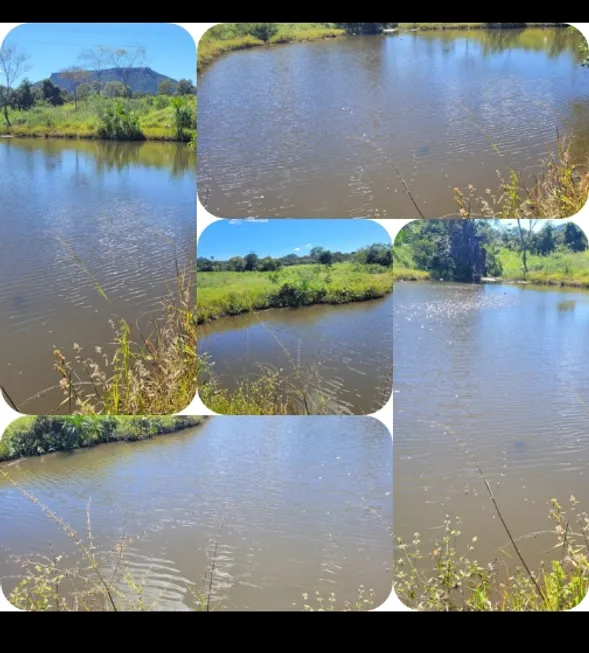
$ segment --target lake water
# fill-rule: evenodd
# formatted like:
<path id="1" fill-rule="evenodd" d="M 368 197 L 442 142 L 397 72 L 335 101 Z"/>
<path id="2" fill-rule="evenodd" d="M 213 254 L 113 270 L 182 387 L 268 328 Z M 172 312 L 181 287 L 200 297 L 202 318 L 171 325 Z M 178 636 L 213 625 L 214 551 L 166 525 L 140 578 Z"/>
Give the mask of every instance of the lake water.
<path id="1" fill-rule="evenodd" d="M 581 502 L 580 510 L 586 510 L 589 497 L 589 338 L 589 292 L 563 288 L 539 288 L 509 285 L 478 285 L 422 282 L 394 284 L 394 478 L 395 534 L 411 541 L 416 531 L 423 537 L 422 549 L 427 552 L 446 516 L 461 518 L 464 543 L 477 536 L 475 557 L 482 565 L 503 557 L 498 548 L 509 542 L 470 455 L 474 455 L 488 479 L 514 538 L 551 528 L 548 514 L 553 496 L 568 510 L 571 494 Z M 547 551 L 557 543 L 554 536 L 543 535 L 518 542 L 530 567 L 552 559 Z"/>
<path id="2" fill-rule="evenodd" d="M 126 549 L 126 564 L 139 583 L 146 577 L 146 601 L 160 595 L 158 609 L 182 610 L 194 606 L 186 588 L 193 582 L 199 590 L 214 556 L 213 601 L 221 609 L 260 610 L 302 610 L 303 593 L 308 593 L 311 603 L 316 590 L 326 597 L 334 591 L 340 608 L 346 600 L 355 601 L 360 585 L 375 591 L 375 607 L 385 601 L 391 591 L 392 531 L 392 440 L 383 424 L 369 417 L 215 417 L 193 429 L 143 442 L 105 445 L 72 453 L 53 454 L 2 467 L 20 487 L 31 493 L 85 538 L 87 505 L 89 500 L 93 534 L 99 557 L 111 550 L 122 535 L 131 539 Z M 34 504 L 0 475 L 0 578 L 6 594 L 13 588 L 21 568 L 13 556 L 51 555 L 51 549 L 65 556 L 61 564 L 67 569 L 79 561 L 70 539 Z"/>
<path id="3" fill-rule="evenodd" d="M 195 262 L 196 156 L 186 145 L 165 143 L 116 143 L 97 141 L 37 139 L 0 139 L 0 223 L 3 231 L 0 246 L 0 382 L 17 405 L 60 380 L 53 370 L 53 348 L 58 347 L 70 357 L 74 341 L 94 354 L 94 346 L 112 343 L 113 331 L 108 319 L 119 314 L 133 323 L 144 315 L 159 310 L 158 303 L 166 293 L 166 283 L 175 278 L 175 247 L 180 264 Z M 40 414 L 54 412 L 62 397 L 54 391 L 24 405 L 23 412 Z M 109 297 L 111 305 L 95 289 L 93 277 Z M 79 261 L 87 268 L 88 274 L 80 268 Z"/>
<path id="4" fill-rule="evenodd" d="M 327 410 L 332 413 L 371 414 L 384 406 L 390 398 L 392 381 L 392 295 L 384 298 L 341 305 L 317 305 L 295 309 L 275 309 L 220 319 L 199 327 L 198 353 L 209 356 L 222 387 L 233 390 L 246 378 L 256 378 L 260 373 L 260 367 L 282 370 L 288 386 L 295 385 L 295 370 L 301 370 L 304 386 L 308 387 L 315 413 L 319 405 L 319 394 L 327 403 Z M 304 412 L 304 406 L 300 406 L 300 412 Z"/>
<path id="5" fill-rule="evenodd" d="M 529 180 L 555 145 L 557 128 L 573 136 L 573 155 L 585 161 L 589 147 L 589 69 L 579 65 L 578 48 L 583 36 L 561 28 L 417 32 L 380 36 L 362 36 L 239 51 L 224 56 L 199 75 L 199 194 L 209 211 L 218 217 L 370 217 L 415 218 L 419 216 L 393 167 L 403 176 L 424 216 L 436 218 L 457 212 L 452 189 L 473 184 L 479 193 L 499 187 L 497 170 L 509 177 L 509 166 L 520 171 Z"/>

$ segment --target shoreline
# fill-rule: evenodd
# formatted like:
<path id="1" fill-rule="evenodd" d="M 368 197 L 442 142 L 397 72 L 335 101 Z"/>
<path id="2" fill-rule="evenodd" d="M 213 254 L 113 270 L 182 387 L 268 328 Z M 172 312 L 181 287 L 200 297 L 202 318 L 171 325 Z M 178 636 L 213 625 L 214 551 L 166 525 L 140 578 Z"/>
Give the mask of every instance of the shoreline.
<path id="1" fill-rule="evenodd" d="M 328 33 L 313 35 L 299 36 L 295 35 L 279 37 L 266 43 L 253 37 L 246 36 L 233 39 L 204 41 L 205 49 L 211 48 L 199 57 L 198 50 L 203 44 L 202 36 L 197 48 L 197 74 L 226 54 L 259 47 L 266 47 L 346 37 L 350 38 L 354 36 L 338 28 L 324 28 Z M 458 30 L 462 31 L 487 29 L 492 30 L 510 29 L 547 28 L 566 28 L 569 24 L 547 23 L 529 23 L 525 24 L 517 23 L 496 24 L 474 23 L 452 23 L 416 24 L 416 27 L 412 27 L 413 23 L 399 23 L 397 27 L 386 30 L 373 36 L 387 36 L 393 34 L 405 34 L 414 32 Z"/>
<path id="2" fill-rule="evenodd" d="M 393 287 L 391 283 L 391 289 L 381 294 L 358 298 L 346 299 L 342 301 L 319 301 L 297 305 L 275 305 L 256 308 L 246 308 L 235 313 L 223 313 L 219 315 L 209 317 L 205 320 L 199 320 L 197 312 L 197 325 L 201 326 L 247 313 L 260 313 L 272 310 L 283 309 L 295 309 L 295 310 L 307 308 L 312 306 L 325 305 L 334 306 L 371 301 L 384 298 L 393 292 Z"/>
<path id="3" fill-rule="evenodd" d="M 19 132 L 18 133 L 0 134 L 0 139 L 4 139 L 8 140 L 13 138 L 34 139 L 51 139 L 74 140 L 90 140 L 106 142 L 125 143 L 160 142 L 174 142 L 187 144 L 190 140 L 179 140 L 171 136 L 150 136 L 146 135 L 144 138 L 132 139 L 108 139 L 100 138 L 97 134 L 77 133 L 65 133 L 61 132 L 53 133 L 39 132 L 41 133 Z"/>
<path id="4" fill-rule="evenodd" d="M 516 285 L 547 286 L 561 287 L 579 289 L 589 289 L 589 280 L 585 281 L 566 280 L 540 279 L 531 279 L 527 280 L 519 279 L 514 279 L 494 278 L 488 277 L 481 279 L 480 283 L 461 282 L 446 280 L 432 279 L 428 272 L 420 270 L 415 270 L 415 275 L 408 273 L 404 273 L 395 278 L 394 281 L 403 282 L 432 281 L 438 283 L 464 283 L 468 285 L 499 285 L 503 284 Z M 420 275 L 428 275 L 426 276 L 418 276 Z"/>
<path id="5" fill-rule="evenodd" d="M 414 23 L 400 23 L 398 27 L 398 33 L 416 32 L 423 31 L 470 30 L 476 30 L 487 29 L 491 30 L 510 29 L 547 28 L 563 28 L 568 27 L 568 24 L 548 23 L 529 23 L 525 24 L 517 23 L 495 24 L 477 23 L 444 23 L 422 24 L 417 23 L 415 28 L 410 26 Z"/>
<path id="6" fill-rule="evenodd" d="M 149 432 L 146 428 L 144 432 L 137 433 L 129 432 L 122 432 L 116 428 L 103 440 L 84 441 L 80 440 L 71 448 L 57 446 L 51 450 L 32 454 L 24 454 L 12 456 L 2 451 L 2 446 L 6 437 L 10 438 L 11 434 L 10 429 L 21 417 L 13 421 L 6 429 L 0 439 L 0 471 L 29 458 L 35 458 L 52 454 L 76 451 L 93 448 L 106 444 L 114 444 L 122 442 L 135 442 L 148 440 L 158 437 L 178 433 L 202 425 L 208 416 L 197 416 L 184 418 L 189 422 L 176 426 L 168 426 L 157 432 Z M 19 435 L 32 433 L 31 426 L 17 434 Z M 89 420 L 103 419 L 107 416 L 87 416 Z"/>
<path id="7" fill-rule="evenodd" d="M 199 49 L 203 43 L 202 36 L 197 48 L 197 75 L 208 66 L 220 59 L 223 55 L 238 51 L 261 47 L 270 47 L 289 44 L 339 38 L 348 36 L 343 29 L 339 30 L 326 28 L 326 33 L 314 35 L 298 36 L 294 35 L 291 37 L 283 36 L 266 43 L 253 37 L 244 37 L 233 39 L 204 41 L 206 51 L 208 43 L 211 51 L 199 56 Z"/>

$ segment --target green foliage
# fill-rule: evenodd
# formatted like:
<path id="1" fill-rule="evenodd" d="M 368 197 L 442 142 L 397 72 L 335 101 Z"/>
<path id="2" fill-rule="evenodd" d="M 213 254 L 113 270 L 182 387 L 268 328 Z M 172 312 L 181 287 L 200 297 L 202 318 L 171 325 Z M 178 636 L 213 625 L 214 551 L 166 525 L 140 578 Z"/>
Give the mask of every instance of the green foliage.
<path id="1" fill-rule="evenodd" d="M 106 97 L 111 98 L 121 98 L 126 96 L 127 92 L 125 86 L 122 82 L 118 81 L 110 81 L 105 84 L 103 89 L 103 93 Z"/>
<path id="2" fill-rule="evenodd" d="M 63 93 L 60 88 L 54 85 L 49 79 L 45 79 L 42 83 L 41 90 L 43 100 L 52 106 L 59 106 L 63 105 L 65 101 L 64 98 Z"/>
<path id="3" fill-rule="evenodd" d="M 251 23 L 225 23 L 215 26 L 205 33 L 198 44 L 198 65 L 199 69 L 213 61 L 226 52 L 254 47 L 263 45 L 266 41 L 253 35 L 252 30 L 255 24 Z M 274 35 L 270 37 L 269 43 L 284 43 L 331 38 L 344 35 L 344 30 L 331 23 L 276 23 L 277 31 Z"/>
<path id="4" fill-rule="evenodd" d="M 202 322 L 228 315 L 234 315 L 244 312 L 272 307 L 299 306 L 321 303 L 340 304 L 386 296 L 392 289 L 392 269 L 379 266 L 366 265 L 356 262 L 334 263 L 329 269 L 318 265 L 285 266 L 278 271 L 206 272 L 200 271 L 197 277 L 197 321 Z"/>
<path id="5" fill-rule="evenodd" d="M 278 30 L 278 25 L 275 23 L 255 23 L 251 25 L 249 33 L 255 38 L 259 39 L 265 43 L 268 43 L 271 38 L 277 34 Z"/>
<path id="6" fill-rule="evenodd" d="M 425 611 L 559 611 L 572 609 L 585 598 L 589 590 L 589 552 L 587 536 L 589 529 L 589 519 L 586 513 L 577 511 L 578 501 L 571 495 L 571 509 L 566 513 L 554 498 L 550 515 L 554 525 L 553 537 L 557 543 L 549 551 L 560 551 L 559 557 L 551 561 L 548 569 L 542 568 L 535 573 L 521 567 L 510 569 L 505 565 L 505 571 L 500 573 L 498 564 L 483 567 L 476 561 L 475 553 L 477 537 L 461 546 L 461 522 L 459 518 L 453 521 L 446 515 L 443 535 L 428 545 L 429 554 L 421 553 L 421 536 L 416 532 L 410 545 L 398 536 L 394 568 L 394 589 L 399 598 L 408 606 Z"/>
<path id="7" fill-rule="evenodd" d="M 101 138 L 112 140 L 140 140 L 144 138 L 140 125 L 139 117 L 123 100 L 118 100 L 113 104 L 108 104 L 103 110 L 100 116 L 100 125 L 98 129 L 98 133 Z"/>
<path id="8" fill-rule="evenodd" d="M 133 417 L 75 415 L 71 416 L 44 416 L 19 418 L 9 425 L 0 441 L 0 460 L 39 455 L 59 451 L 69 451 L 75 449 L 89 447 L 108 442 L 123 440 L 131 441 L 147 439 L 159 435 L 170 433 L 199 424 L 204 419 L 199 417 L 179 416 L 161 417 L 149 416 Z"/>
<path id="9" fill-rule="evenodd" d="M 173 114 L 176 138 L 179 141 L 186 140 L 186 134 L 187 130 L 192 130 L 196 129 L 196 116 L 189 101 L 183 96 L 179 96 L 171 99 L 171 105 Z"/>
<path id="10" fill-rule="evenodd" d="M 258 255 L 252 252 L 245 256 L 245 271 L 255 271 L 258 266 Z"/>

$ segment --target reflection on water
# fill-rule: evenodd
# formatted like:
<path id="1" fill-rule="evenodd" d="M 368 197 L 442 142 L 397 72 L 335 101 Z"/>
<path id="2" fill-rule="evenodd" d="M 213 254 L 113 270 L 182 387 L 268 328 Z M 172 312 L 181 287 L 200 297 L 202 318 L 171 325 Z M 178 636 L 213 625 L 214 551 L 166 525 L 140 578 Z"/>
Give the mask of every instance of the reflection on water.
<path id="1" fill-rule="evenodd" d="M 451 31 L 404 33 L 380 37 L 362 36 L 233 52 L 214 63 L 201 74 L 199 93 L 199 172 L 202 192 L 210 212 L 221 217 L 418 217 L 414 206 L 395 170 L 403 177 L 425 217 L 457 214 L 452 188 L 472 185 L 481 193 L 499 186 L 497 170 L 506 178 L 511 168 L 521 171 L 525 181 L 530 183 L 556 145 L 557 130 L 571 136 L 574 159 L 587 162 L 589 130 L 589 69 L 579 65 L 580 34 L 563 28 Z"/>
<path id="2" fill-rule="evenodd" d="M 322 406 L 319 396 L 326 400 L 328 412 L 336 413 L 369 414 L 381 409 L 389 400 L 392 382 L 391 372 L 392 354 L 392 296 L 380 299 L 334 306 L 318 305 L 295 309 L 276 309 L 221 319 L 199 327 L 198 354 L 209 356 L 222 387 L 233 391 L 243 380 L 258 377 L 261 368 L 279 370 L 287 385 L 292 386 L 298 383 L 298 374 L 302 372 L 304 386 L 309 387 L 313 406 Z"/>
<path id="3" fill-rule="evenodd" d="M 389 433 L 377 419 L 357 417 L 257 417 L 217 417 L 192 430 L 139 443 L 108 445 L 68 454 L 50 455 L 3 467 L 17 484 L 34 495 L 84 537 L 88 500 L 97 556 L 112 550 L 121 536 L 132 538 L 126 549 L 126 563 L 138 582 L 146 581 L 145 600 L 150 602 L 159 596 L 158 609 L 179 610 L 195 606 L 186 589 L 194 582 L 199 590 L 215 555 L 213 598 L 224 609 L 255 610 L 302 610 L 303 593 L 336 593 L 338 605 L 355 600 L 360 584 L 375 590 L 375 606 L 381 604 L 391 592 L 392 442 Z M 20 568 L 14 556 L 51 555 L 51 551 L 64 555 L 62 565 L 67 568 L 79 562 L 72 542 L 40 509 L 0 476 L 0 579 L 6 593 L 14 587 Z"/>
<path id="4" fill-rule="evenodd" d="M 551 497 L 565 505 L 572 493 L 584 503 L 589 495 L 589 439 L 587 428 L 589 413 L 589 372 L 586 363 L 589 352 L 589 292 L 573 289 L 520 287 L 509 285 L 471 285 L 428 283 L 396 283 L 394 295 L 394 373 L 395 533 L 410 540 L 416 530 L 427 547 L 438 534 L 446 514 L 461 517 L 465 541 L 477 535 L 476 556 L 482 565 L 502 556 L 499 547 L 505 545 L 507 537 L 492 508 L 470 454 L 474 455 L 489 480 L 507 522 L 516 537 L 547 529 Z M 533 568 L 548 558 L 547 549 L 555 543 L 548 535 L 520 541 L 524 557 Z"/>
<path id="5" fill-rule="evenodd" d="M 56 382 L 52 359 L 54 347 L 71 353 L 74 341 L 94 352 L 94 345 L 106 346 L 114 336 L 108 319 L 120 314 L 133 324 L 139 317 L 159 309 L 159 300 L 167 293 L 166 284 L 175 277 L 175 255 L 181 266 L 194 260 L 196 195 L 195 152 L 182 143 L 121 143 L 85 140 L 0 139 L 0 216 L 2 227 L 0 246 L 0 334 L 0 382 L 17 404 Z M 61 396 L 51 393 L 25 406 L 28 413 L 54 412 Z M 94 281 L 102 287 L 110 299 L 110 304 L 97 292 Z"/>

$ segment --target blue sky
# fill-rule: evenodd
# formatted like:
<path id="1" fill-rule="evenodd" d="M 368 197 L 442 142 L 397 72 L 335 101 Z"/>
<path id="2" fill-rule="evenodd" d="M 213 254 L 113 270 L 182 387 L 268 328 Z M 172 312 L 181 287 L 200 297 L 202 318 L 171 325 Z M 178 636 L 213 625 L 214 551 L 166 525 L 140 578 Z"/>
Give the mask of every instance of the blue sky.
<path id="1" fill-rule="evenodd" d="M 168 23 L 111 23 L 31 23 L 18 26 L 7 35 L 5 42 L 9 45 L 19 45 L 30 57 L 29 63 L 30 69 L 25 75 L 35 83 L 64 68 L 79 64 L 77 57 L 82 50 L 89 49 L 96 45 L 126 49 L 140 44 L 146 48 L 147 54 L 146 65 L 158 72 L 176 79 L 186 78 L 195 83 L 196 71 L 196 48 L 193 37 L 181 27 Z"/>
<path id="2" fill-rule="evenodd" d="M 218 260 L 226 260 L 234 256 L 244 256 L 252 251 L 263 257 L 267 256 L 278 257 L 293 253 L 300 255 L 308 254 L 312 247 L 320 246 L 333 251 L 350 252 L 376 242 L 390 244 L 390 238 L 384 228 L 378 224 L 369 220 L 351 219 L 344 220 L 330 219 L 275 219 L 266 221 L 230 220 L 217 221 L 207 227 L 200 236 L 197 248 L 198 257 L 214 258 Z"/>

